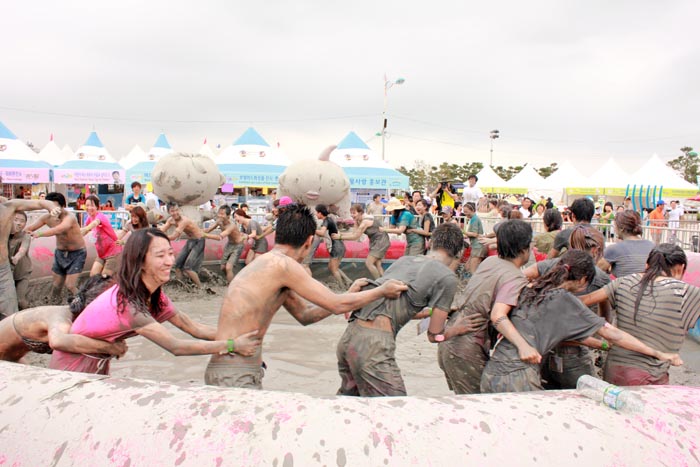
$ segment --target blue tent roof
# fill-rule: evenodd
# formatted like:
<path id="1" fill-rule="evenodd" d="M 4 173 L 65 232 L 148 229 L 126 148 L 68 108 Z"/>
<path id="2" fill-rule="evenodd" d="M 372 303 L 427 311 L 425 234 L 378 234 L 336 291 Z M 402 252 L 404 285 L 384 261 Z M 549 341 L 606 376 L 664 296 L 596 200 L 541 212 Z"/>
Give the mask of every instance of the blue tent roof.
<path id="1" fill-rule="evenodd" d="M 3 167 L 10 168 L 33 168 L 50 169 L 53 167 L 49 163 L 42 161 L 19 160 L 15 159 L 3 159 Z"/>
<path id="2" fill-rule="evenodd" d="M 353 131 L 352 131 L 338 144 L 337 149 L 370 149 L 364 141 Z"/>
<path id="3" fill-rule="evenodd" d="M 61 169 L 102 170 L 124 170 L 122 166 L 117 163 L 109 162 L 99 162 L 87 160 L 71 160 L 66 162 L 59 167 Z"/>
<path id="4" fill-rule="evenodd" d="M 17 139 L 17 138 L 1 121 L 0 123 L 0 138 L 9 139 Z"/>
<path id="5" fill-rule="evenodd" d="M 161 133 L 158 137 L 153 147 L 169 149 L 173 149 L 167 140 L 167 139 L 164 133 Z"/>
<path id="6" fill-rule="evenodd" d="M 90 146 L 102 148 L 104 147 L 101 141 L 95 131 L 92 131 L 84 145 L 86 146 Z"/>
<path id="7" fill-rule="evenodd" d="M 262 146 L 269 147 L 269 145 L 261 136 L 256 130 L 251 127 L 246 130 L 233 144 L 234 146 L 239 145 L 258 145 Z"/>

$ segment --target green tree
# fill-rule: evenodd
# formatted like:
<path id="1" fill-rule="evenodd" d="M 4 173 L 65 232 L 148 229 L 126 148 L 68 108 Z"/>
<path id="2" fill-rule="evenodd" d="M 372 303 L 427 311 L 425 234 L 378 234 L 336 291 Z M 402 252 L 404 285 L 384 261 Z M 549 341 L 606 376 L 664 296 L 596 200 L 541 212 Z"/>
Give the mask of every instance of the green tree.
<path id="1" fill-rule="evenodd" d="M 494 172 L 502 178 L 503 180 L 508 181 L 519 172 L 523 169 L 523 166 L 510 166 L 506 168 L 502 166 L 493 167 Z"/>
<path id="2" fill-rule="evenodd" d="M 549 166 L 538 169 L 536 169 L 539 175 L 543 177 L 543 178 L 547 178 L 548 177 L 558 170 L 558 164 L 556 163 L 551 163 Z"/>
<path id="3" fill-rule="evenodd" d="M 674 169 L 681 176 L 687 181 L 694 184 L 698 183 L 699 163 L 698 153 L 694 152 L 692 147 L 686 146 L 679 149 L 683 154 L 668 162 L 667 165 Z"/>

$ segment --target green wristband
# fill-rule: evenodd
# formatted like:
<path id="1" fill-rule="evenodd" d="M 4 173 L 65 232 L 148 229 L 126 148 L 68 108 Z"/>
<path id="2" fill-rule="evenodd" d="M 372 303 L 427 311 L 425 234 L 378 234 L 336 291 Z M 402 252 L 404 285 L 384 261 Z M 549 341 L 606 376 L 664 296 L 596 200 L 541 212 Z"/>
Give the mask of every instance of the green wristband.
<path id="1" fill-rule="evenodd" d="M 235 349 L 235 342 L 233 338 L 227 340 L 227 350 L 229 354 L 234 353 Z"/>
<path id="2" fill-rule="evenodd" d="M 610 347 L 607 341 L 603 340 L 601 344 L 601 350 L 606 351 L 607 351 L 611 348 Z"/>
<path id="3" fill-rule="evenodd" d="M 429 312 L 428 316 L 432 316 L 433 314 L 433 308 L 429 308 Z"/>

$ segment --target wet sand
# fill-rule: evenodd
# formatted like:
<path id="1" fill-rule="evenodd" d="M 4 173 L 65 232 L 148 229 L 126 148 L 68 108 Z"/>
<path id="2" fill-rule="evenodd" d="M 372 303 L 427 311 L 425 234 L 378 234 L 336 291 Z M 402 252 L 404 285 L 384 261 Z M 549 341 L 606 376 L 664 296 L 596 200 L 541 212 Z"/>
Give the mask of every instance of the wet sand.
<path id="1" fill-rule="evenodd" d="M 275 317 L 263 344 L 263 355 L 268 367 L 263 383 L 265 390 L 300 392 L 320 396 L 336 394 L 339 384 L 335 352 L 336 346 L 347 324 L 342 316 L 333 316 L 313 325 L 304 327 L 282 309 Z M 131 377 L 186 384 L 203 384 L 203 377 L 209 356 L 176 357 L 141 336 L 129 340 L 129 350 L 124 358 L 113 362 L 111 375 L 119 377 Z M 425 334 L 416 335 L 416 324 L 410 323 L 399 333 L 397 345 L 397 360 L 402 371 L 409 396 L 436 396 L 451 395 L 437 361 L 437 347 L 427 341 Z M 193 294 L 169 292 L 179 310 L 187 312 L 192 318 L 216 326 L 225 288 L 217 285 L 215 296 L 197 297 Z M 700 345 L 688 338 L 681 353 L 686 365 L 671 370 L 671 384 L 700 386 Z M 174 333 L 189 337 L 170 325 L 166 324 Z"/>
<path id="2" fill-rule="evenodd" d="M 346 327 L 346 322 L 342 316 L 332 316 L 318 323 L 304 327 L 282 308 L 275 316 L 263 343 L 263 357 L 268 367 L 263 383 L 265 390 L 298 392 L 319 396 L 336 394 L 340 381 L 337 371 L 336 346 Z M 112 376 L 148 379 L 187 385 L 201 385 L 209 356 L 190 356 L 176 357 L 144 338 L 138 336 L 128 340 L 129 350 L 123 358 L 112 362 Z M 397 358 L 409 396 L 438 396 L 451 395 L 437 361 L 437 346 L 428 342 L 425 334 L 416 335 L 416 321 L 405 326 L 397 337 Z M 211 277 L 208 284 L 216 295 L 197 294 L 173 281 L 165 286 L 168 295 L 179 309 L 198 321 L 216 326 L 226 288 L 218 277 Z M 681 352 L 685 365 L 671 370 L 670 384 L 700 387 L 700 345 L 688 337 Z M 28 354 L 28 363 L 44 366 L 49 362 L 44 355 Z M 170 324 L 164 323 L 174 334 L 186 338 L 192 338 Z M 461 302 L 458 295 L 454 303 Z"/>

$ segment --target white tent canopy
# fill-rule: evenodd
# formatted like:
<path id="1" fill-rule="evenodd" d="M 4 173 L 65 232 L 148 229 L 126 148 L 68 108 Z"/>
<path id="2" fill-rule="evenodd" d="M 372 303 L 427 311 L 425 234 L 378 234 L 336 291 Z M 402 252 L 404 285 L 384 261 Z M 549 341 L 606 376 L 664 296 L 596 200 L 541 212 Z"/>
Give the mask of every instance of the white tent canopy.
<path id="1" fill-rule="evenodd" d="M 614 159 L 610 158 L 589 177 L 590 186 L 598 188 L 622 188 L 626 186 L 631 177 Z"/>
<path id="2" fill-rule="evenodd" d="M 50 140 L 41 150 L 39 153 L 39 159 L 46 162 L 50 163 L 52 165 L 57 166 L 63 163 L 67 160 L 63 152 L 53 140 Z"/>
<path id="3" fill-rule="evenodd" d="M 527 188 L 528 191 L 535 191 L 544 187 L 545 185 L 545 179 L 538 174 L 533 167 L 529 165 L 525 165 L 522 170 L 508 181 L 506 186 L 512 188 Z"/>
<path id="4" fill-rule="evenodd" d="M 558 169 L 551 175 L 545 179 L 545 183 L 544 188 L 557 191 L 573 187 L 592 187 L 591 181 L 577 170 L 570 161 L 567 160 L 558 165 Z"/>
<path id="5" fill-rule="evenodd" d="M 147 160 L 147 156 L 145 152 L 139 145 L 135 145 L 129 152 L 128 154 L 119 160 L 120 165 L 126 169 L 129 169 L 138 163 Z"/>
<path id="6" fill-rule="evenodd" d="M 671 189 L 679 189 L 698 190 L 697 186 L 687 181 L 680 176 L 670 167 L 659 158 L 655 153 L 650 159 L 629 178 L 629 185 L 646 186 L 660 186 Z"/>
<path id="7" fill-rule="evenodd" d="M 215 159 L 216 164 L 235 164 L 284 166 L 285 167 L 290 164 L 290 159 L 278 149 L 270 146 L 255 129 L 249 128 L 233 143 L 222 151 Z"/>
<path id="8" fill-rule="evenodd" d="M 491 166 L 487 165 L 479 171 L 476 175 L 478 180 L 477 183 L 477 187 L 481 188 L 481 189 L 506 187 L 508 183 L 495 173 Z"/>

